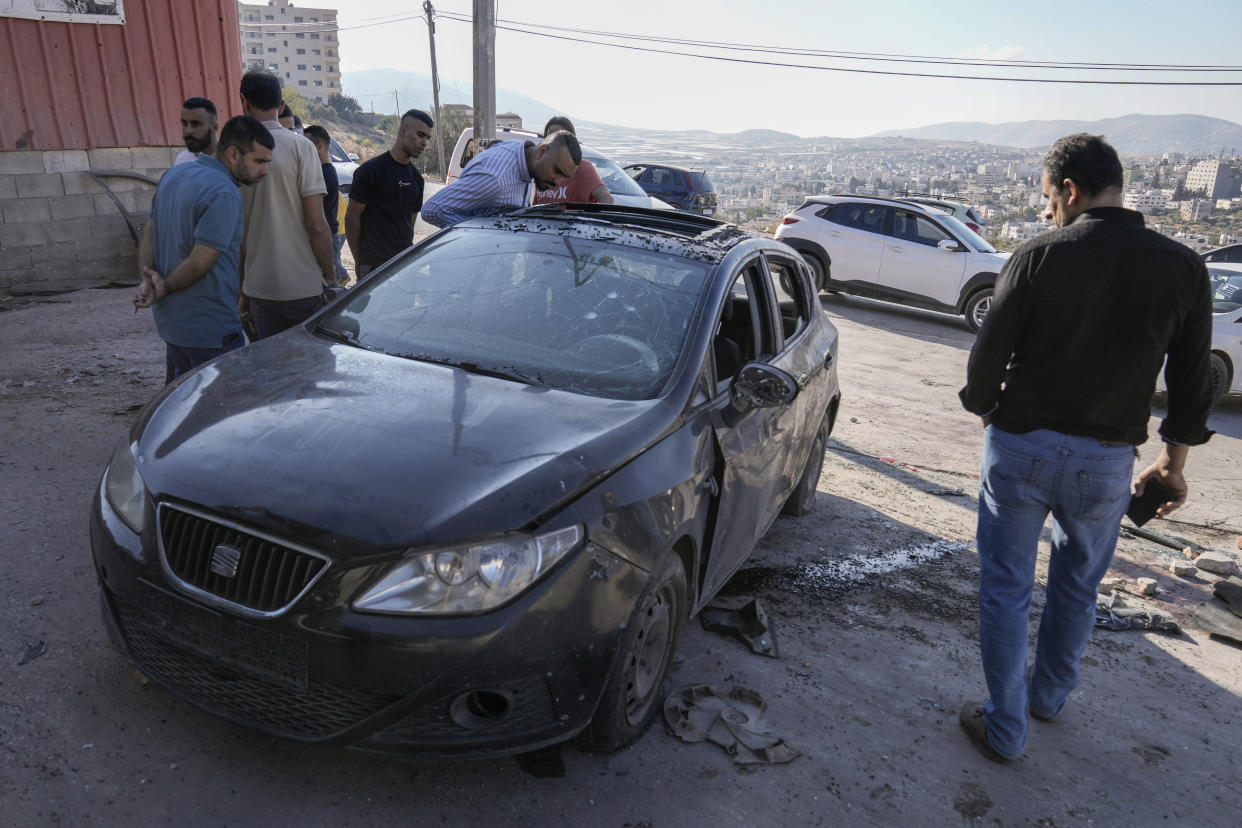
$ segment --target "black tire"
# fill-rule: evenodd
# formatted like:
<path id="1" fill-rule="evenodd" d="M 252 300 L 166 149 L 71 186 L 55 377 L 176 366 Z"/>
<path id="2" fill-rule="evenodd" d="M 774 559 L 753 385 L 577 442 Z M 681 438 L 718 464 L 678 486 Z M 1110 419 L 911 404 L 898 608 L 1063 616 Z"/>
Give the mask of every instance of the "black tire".
<path id="1" fill-rule="evenodd" d="M 811 272 L 812 280 L 814 287 L 817 292 L 821 292 L 826 289 L 829 277 L 829 269 L 816 255 L 808 252 L 802 252 L 802 257 L 807 264 Z"/>
<path id="2" fill-rule="evenodd" d="M 578 741 L 587 748 L 602 751 L 617 751 L 633 743 L 646 731 L 662 708 L 664 684 L 685 619 L 687 600 L 685 570 L 677 554 L 670 553 L 652 578 L 637 605 L 623 634 L 615 661 L 598 708 L 586 729 L 579 734 Z"/>
<path id="3" fill-rule="evenodd" d="M 964 310 L 964 317 L 971 331 L 977 333 L 980 329 L 992 305 L 993 287 L 987 287 L 973 293 L 967 301 Z"/>
<path id="4" fill-rule="evenodd" d="M 797 484 L 782 508 L 782 514 L 793 516 L 802 516 L 814 510 L 816 492 L 823 468 L 826 451 L 826 444 L 830 429 L 829 415 L 825 414 L 815 438 L 804 470 Z"/>
<path id="5" fill-rule="evenodd" d="M 1231 382 L 1231 376 L 1229 366 L 1225 358 L 1217 352 L 1210 352 L 1211 399 L 1211 403 L 1214 407 L 1222 398 L 1230 386 Z"/>

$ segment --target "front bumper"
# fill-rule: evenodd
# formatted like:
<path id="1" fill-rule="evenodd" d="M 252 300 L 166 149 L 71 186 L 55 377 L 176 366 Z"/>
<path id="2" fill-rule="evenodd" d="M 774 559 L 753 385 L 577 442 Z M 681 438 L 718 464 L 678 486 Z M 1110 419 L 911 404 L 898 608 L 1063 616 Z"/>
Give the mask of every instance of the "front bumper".
<path id="1" fill-rule="evenodd" d="M 587 725 L 599 701 L 624 626 L 647 580 L 647 573 L 589 541 L 531 589 L 507 605 L 479 616 L 403 617 L 356 613 L 347 606 L 361 583 L 345 564 L 334 563 L 322 579 L 286 612 L 274 618 L 248 618 L 206 604 L 177 585 L 162 569 L 154 527 L 137 536 L 113 513 L 100 488 L 91 507 L 91 539 L 106 623 L 115 639 L 145 674 L 173 693 L 218 716 L 259 731 L 300 741 L 346 744 L 369 750 L 411 752 L 427 756 L 484 756 L 526 751 L 570 738 Z"/>

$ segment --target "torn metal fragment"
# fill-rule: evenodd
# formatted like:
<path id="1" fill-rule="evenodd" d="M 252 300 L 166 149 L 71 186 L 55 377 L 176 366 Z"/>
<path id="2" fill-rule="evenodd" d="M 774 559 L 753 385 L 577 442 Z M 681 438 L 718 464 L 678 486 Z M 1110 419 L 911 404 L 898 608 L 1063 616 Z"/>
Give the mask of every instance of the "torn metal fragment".
<path id="1" fill-rule="evenodd" d="M 765 721 L 766 703 L 756 691 L 737 686 L 696 685 L 683 688 L 669 695 L 664 704 L 665 721 L 676 736 L 689 743 L 710 741 L 724 748 L 738 764 L 787 763 L 802 754 L 770 732 Z"/>
<path id="2" fill-rule="evenodd" d="M 756 598 L 739 607 L 734 607 L 719 603 L 711 604 L 700 612 L 700 620 L 704 630 L 736 635 L 748 644 L 755 653 L 775 658 L 779 657 L 776 639 L 763 609 Z"/>
<path id="3" fill-rule="evenodd" d="M 18 663 L 19 666 L 23 665 L 42 655 L 46 652 L 47 647 L 45 641 L 41 641 L 27 646 Z"/>

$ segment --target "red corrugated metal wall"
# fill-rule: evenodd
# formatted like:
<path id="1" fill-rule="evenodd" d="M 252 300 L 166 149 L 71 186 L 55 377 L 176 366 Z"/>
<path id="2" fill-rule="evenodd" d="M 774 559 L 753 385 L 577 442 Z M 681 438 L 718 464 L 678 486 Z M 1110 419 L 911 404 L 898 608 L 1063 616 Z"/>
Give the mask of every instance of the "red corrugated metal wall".
<path id="1" fill-rule="evenodd" d="M 180 102 L 191 96 L 206 96 L 217 105 L 221 122 L 241 111 L 238 93 L 241 74 L 240 36 L 236 0 L 126 0 L 124 25 L 52 22 L 0 17 L 0 150 L 48 150 L 181 145 Z"/>

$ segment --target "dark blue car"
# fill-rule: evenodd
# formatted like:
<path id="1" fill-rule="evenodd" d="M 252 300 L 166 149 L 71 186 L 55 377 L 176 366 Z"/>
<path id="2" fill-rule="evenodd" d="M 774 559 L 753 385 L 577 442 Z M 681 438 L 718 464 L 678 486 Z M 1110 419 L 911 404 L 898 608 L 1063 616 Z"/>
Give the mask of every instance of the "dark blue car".
<path id="1" fill-rule="evenodd" d="M 678 209 L 710 216 L 715 216 L 717 204 L 716 192 L 712 183 L 705 172 L 688 170 L 683 168 L 659 164 L 636 163 L 628 165 L 623 169 L 650 195 L 662 199 Z"/>

